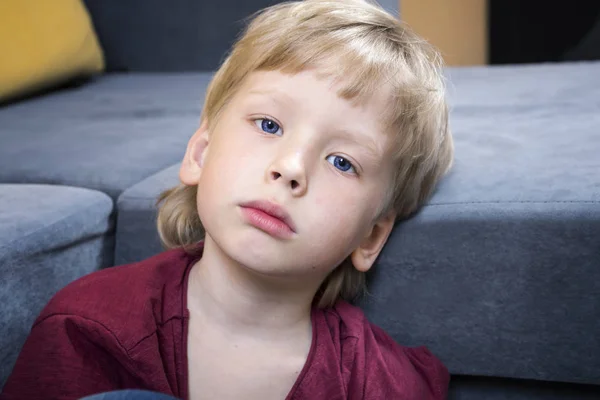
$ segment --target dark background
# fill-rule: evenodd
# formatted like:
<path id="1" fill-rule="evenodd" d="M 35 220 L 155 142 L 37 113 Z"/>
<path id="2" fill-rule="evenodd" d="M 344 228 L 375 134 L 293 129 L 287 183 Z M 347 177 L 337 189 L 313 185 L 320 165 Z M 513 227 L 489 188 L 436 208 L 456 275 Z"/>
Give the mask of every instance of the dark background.
<path id="1" fill-rule="evenodd" d="M 142 71 L 163 72 L 202 71 L 213 71 L 217 69 L 232 44 L 246 24 L 249 16 L 264 7 L 280 2 L 280 0 L 222 0 L 216 1 L 194 0 L 83 0 L 91 15 L 95 30 L 101 43 L 106 61 L 106 68 L 108 72 Z"/>
<path id="2" fill-rule="evenodd" d="M 600 59 L 600 0 L 545 1 L 541 0 L 488 0 L 489 54 L 489 64 L 527 63 L 571 61 Z"/>

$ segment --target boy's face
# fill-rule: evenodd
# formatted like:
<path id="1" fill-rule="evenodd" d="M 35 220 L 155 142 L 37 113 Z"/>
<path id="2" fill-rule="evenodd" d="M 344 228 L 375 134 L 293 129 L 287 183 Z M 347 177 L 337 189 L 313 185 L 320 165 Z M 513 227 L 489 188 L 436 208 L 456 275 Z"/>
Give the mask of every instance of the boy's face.
<path id="1" fill-rule="evenodd" d="M 248 268 L 267 275 L 321 280 L 336 266 L 351 254 L 356 269 L 367 270 L 376 258 L 393 225 L 393 213 L 376 221 L 391 183 L 392 169 L 388 136 L 384 131 L 385 92 L 378 94 L 363 104 L 358 105 L 337 96 L 337 88 L 330 79 L 318 78 L 312 70 L 290 75 L 275 71 L 260 71 L 250 75 L 229 103 L 222 111 L 218 120 L 203 124 L 190 141 L 180 173 L 181 181 L 187 185 L 198 185 L 197 209 L 207 234 L 227 255 Z M 286 223 L 266 214 L 287 214 Z"/>

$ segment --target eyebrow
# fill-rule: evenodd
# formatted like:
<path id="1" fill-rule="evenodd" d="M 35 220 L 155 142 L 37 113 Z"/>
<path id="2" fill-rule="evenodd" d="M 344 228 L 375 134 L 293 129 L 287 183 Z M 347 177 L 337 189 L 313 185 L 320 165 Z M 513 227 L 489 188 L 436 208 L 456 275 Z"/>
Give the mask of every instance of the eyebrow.
<path id="1" fill-rule="evenodd" d="M 380 150 L 375 141 L 365 136 L 350 130 L 342 129 L 336 129 L 335 132 L 336 136 L 342 140 L 350 142 L 355 144 L 366 150 L 370 162 L 380 163 L 383 154 L 381 154 Z"/>
<path id="2" fill-rule="evenodd" d="M 277 90 L 261 89 L 253 89 L 247 92 L 249 93 L 247 94 L 256 96 L 267 97 L 271 100 L 276 101 L 280 101 L 287 104 L 287 105 L 294 106 L 296 105 L 296 101 L 292 97 L 285 93 Z"/>

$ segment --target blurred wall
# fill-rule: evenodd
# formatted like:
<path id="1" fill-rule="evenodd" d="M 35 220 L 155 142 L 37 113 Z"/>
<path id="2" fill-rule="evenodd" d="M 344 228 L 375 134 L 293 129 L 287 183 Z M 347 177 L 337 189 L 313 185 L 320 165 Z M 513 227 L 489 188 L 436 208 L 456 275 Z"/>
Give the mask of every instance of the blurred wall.
<path id="1" fill-rule="evenodd" d="M 457 66 L 486 64 L 488 59 L 487 38 L 487 0 L 399 0 L 399 16 L 417 32 L 440 50 L 447 64 Z"/>

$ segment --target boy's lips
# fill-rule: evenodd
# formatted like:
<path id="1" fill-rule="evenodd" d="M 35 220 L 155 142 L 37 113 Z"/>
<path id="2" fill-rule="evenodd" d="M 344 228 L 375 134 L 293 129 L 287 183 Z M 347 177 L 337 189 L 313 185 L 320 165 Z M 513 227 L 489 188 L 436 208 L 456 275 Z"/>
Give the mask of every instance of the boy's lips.
<path id="1" fill-rule="evenodd" d="M 274 236 L 282 238 L 290 238 L 292 234 L 296 232 L 295 224 L 287 212 L 280 206 L 272 202 L 257 200 L 259 201 L 252 201 L 240 204 L 243 213 L 247 221 L 258 228 Z"/>

